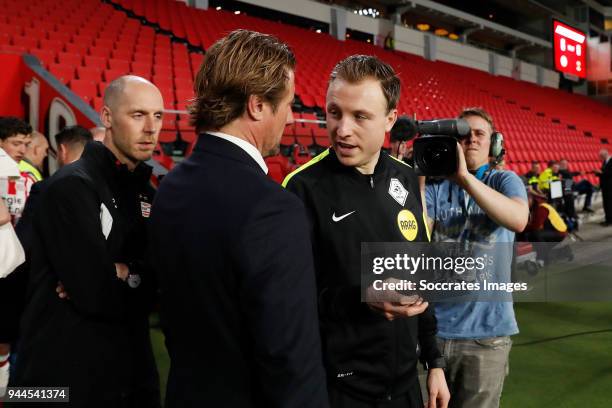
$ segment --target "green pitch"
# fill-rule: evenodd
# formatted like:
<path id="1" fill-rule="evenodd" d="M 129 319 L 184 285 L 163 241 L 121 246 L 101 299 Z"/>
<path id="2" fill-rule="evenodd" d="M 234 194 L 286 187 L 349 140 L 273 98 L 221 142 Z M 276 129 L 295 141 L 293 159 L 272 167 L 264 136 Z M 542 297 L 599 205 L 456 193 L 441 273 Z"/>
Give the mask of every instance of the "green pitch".
<path id="1" fill-rule="evenodd" d="M 606 408 L 612 406 L 612 395 L 609 390 L 612 385 L 612 303 L 588 303 L 526 303 L 514 304 L 521 334 L 513 337 L 514 345 L 511 352 L 510 363 L 510 373 L 506 380 L 502 397 L 502 408 L 571 408 L 575 407 Z M 152 329 L 151 335 L 158 366 L 163 397 L 169 366 L 169 359 L 163 343 L 163 336 L 160 330 Z"/>
<path id="2" fill-rule="evenodd" d="M 511 352 L 510 374 L 506 380 L 501 405 L 506 408 L 527 408 L 531 407 L 546 408 L 584 407 L 601 408 L 612 406 L 612 398 L 609 390 L 612 385 L 612 303 L 532 303 L 514 304 L 521 334 L 513 337 L 514 346 Z"/>

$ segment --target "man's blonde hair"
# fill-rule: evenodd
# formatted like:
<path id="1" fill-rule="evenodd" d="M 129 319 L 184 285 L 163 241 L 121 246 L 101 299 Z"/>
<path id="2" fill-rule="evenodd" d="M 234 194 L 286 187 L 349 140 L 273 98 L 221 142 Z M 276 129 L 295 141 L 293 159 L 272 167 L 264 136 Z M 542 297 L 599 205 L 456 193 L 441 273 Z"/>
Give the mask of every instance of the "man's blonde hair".
<path id="1" fill-rule="evenodd" d="M 189 108 L 192 123 L 198 132 L 219 129 L 242 115 L 245 111 L 249 96 L 258 95 L 270 104 L 275 112 L 288 87 L 289 72 L 294 70 L 296 61 L 294 55 L 288 46 L 273 36 L 246 30 L 236 30 L 218 41 L 206 52 L 206 56 L 196 76 L 194 85 L 195 99 Z"/>

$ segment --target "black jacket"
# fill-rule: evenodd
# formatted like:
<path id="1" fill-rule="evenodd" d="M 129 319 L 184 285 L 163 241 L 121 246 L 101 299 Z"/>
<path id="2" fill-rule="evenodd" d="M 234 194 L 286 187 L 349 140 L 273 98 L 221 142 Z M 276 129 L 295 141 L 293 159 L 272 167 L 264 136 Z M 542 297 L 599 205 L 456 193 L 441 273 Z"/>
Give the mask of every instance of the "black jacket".
<path id="1" fill-rule="evenodd" d="M 601 172 L 599 176 L 600 180 L 600 186 L 608 195 L 612 194 L 612 158 L 604 162 L 602 160 Z"/>
<path id="2" fill-rule="evenodd" d="M 191 156 L 170 172 L 162 181 L 152 210 L 151 251 L 160 282 L 162 324 L 171 361 L 166 397 L 166 408 L 212 407 L 315 408 L 328 406 L 317 318 L 315 280 L 306 216 L 301 202 L 267 177 L 252 157 L 235 144 L 212 135 L 201 134 Z"/>
<path id="3" fill-rule="evenodd" d="M 435 344 L 436 320 L 430 308 L 417 317 L 388 321 L 380 314 L 369 309 L 365 303 L 361 303 L 361 242 L 406 242 L 398 226 L 398 213 L 403 210 L 409 210 L 416 218 L 418 229 L 413 241 L 427 242 L 429 238 L 424 221 L 418 178 L 410 167 L 382 152 L 372 175 L 363 175 L 354 168 L 341 165 L 333 150 L 329 149 L 287 177 L 283 184 L 302 199 L 311 219 L 324 353 L 329 380 L 337 387 L 356 396 L 375 400 L 418 393 L 416 368 L 419 343 L 423 359 L 432 363 L 442 357 Z M 397 194 L 399 202 L 389 193 L 393 186 L 400 194 L 399 181 L 408 195 Z"/>
<path id="4" fill-rule="evenodd" d="M 70 386 L 70 407 L 159 407 L 158 381 L 149 338 L 148 317 L 155 291 L 155 282 L 143 266 L 146 243 L 146 224 L 154 191 L 149 183 L 151 168 L 141 163 L 133 173 L 118 162 L 110 151 L 102 143 L 92 142 L 87 145 L 81 159 L 59 170 L 49 182 L 34 215 L 31 242 L 31 272 L 27 305 L 22 320 L 20 345 L 15 376 L 10 380 L 14 386 Z M 130 285 L 116 277 L 115 262 L 129 263 L 132 273 L 141 277 L 140 285 Z M 66 300 L 59 298 L 56 292 L 58 281 L 62 282 L 70 298 Z M 107 220 L 107 237 L 103 234 L 102 219 Z"/>

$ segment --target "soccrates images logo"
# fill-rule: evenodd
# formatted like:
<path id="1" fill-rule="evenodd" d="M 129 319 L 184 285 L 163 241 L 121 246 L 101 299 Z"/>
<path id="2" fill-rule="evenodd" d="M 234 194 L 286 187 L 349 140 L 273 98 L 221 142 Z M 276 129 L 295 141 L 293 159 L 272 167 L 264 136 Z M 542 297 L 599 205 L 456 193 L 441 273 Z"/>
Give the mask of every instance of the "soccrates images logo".
<path id="1" fill-rule="evenodd" d="M 586 78 L 586 37 L 584 33 L 572 27 L 555 20 L 553 22 L 553 45 L 554 51 L 555 69 L 561 72 L 581 78 Z"/>

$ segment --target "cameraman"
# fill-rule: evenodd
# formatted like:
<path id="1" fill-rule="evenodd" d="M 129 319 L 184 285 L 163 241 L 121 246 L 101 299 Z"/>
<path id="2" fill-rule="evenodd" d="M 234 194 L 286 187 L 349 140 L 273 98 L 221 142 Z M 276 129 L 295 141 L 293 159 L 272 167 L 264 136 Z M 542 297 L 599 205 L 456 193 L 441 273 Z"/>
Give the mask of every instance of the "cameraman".
<path id="1" fill-rule="evenodd" d="M 515 232 L 521 232 L 527 224 L 529 213 L 525 188 L 520 178 L 512 171 L 499 171 L 489 167 L 489 155 L 500 160 L 503 155 L 501 135 L 495 133 L 492 118 L 482 108 L 467 108 L 459 116 L 469 123 L 471 131 L 470 135 L 461 140 L 458 150 L 458 168 L 455 174 L 438 183 L 427 184 L 426 199 L 430 225 L 434 235 L 432 241 L 495 243 L 513 243 Z M 447 360 L 447 380 L 452 397 L 449 407 L 476 408 L 498 407 L 505 376 L 508 371 L 508 358 L 511 345 L 510 336 L 519 333 L 511 302 L 466 302 L 462 303 L 440 303 L 435 305 L 435 312 L 438 322 L 438 343 Z M 501 281 L 510 281 L 510 274 L 512 254 L 496 247 L 494 257 L 508 262 L 496 262 L 494 272 Z"/>

